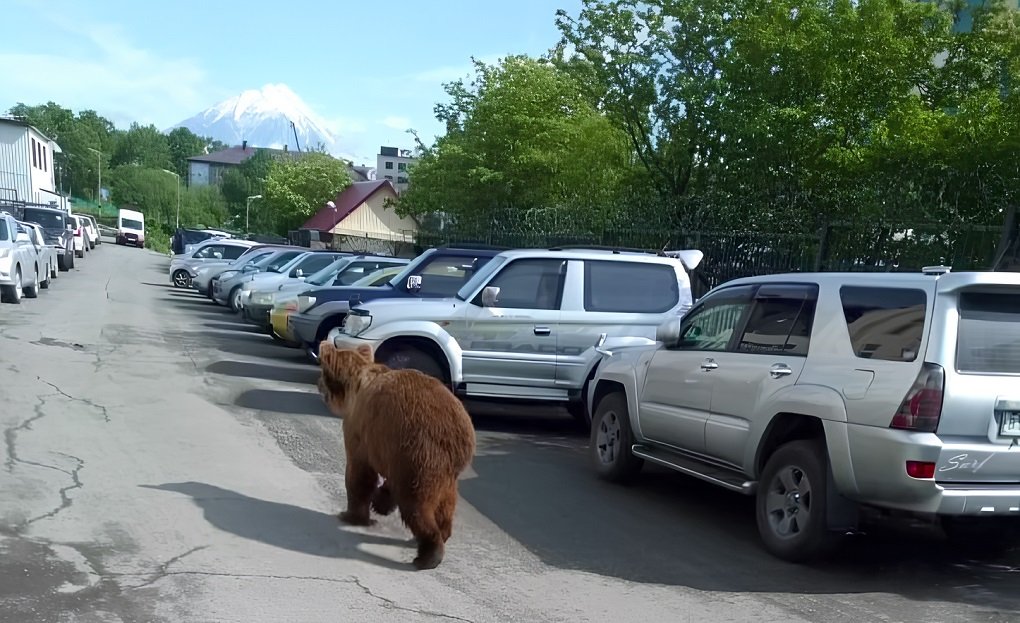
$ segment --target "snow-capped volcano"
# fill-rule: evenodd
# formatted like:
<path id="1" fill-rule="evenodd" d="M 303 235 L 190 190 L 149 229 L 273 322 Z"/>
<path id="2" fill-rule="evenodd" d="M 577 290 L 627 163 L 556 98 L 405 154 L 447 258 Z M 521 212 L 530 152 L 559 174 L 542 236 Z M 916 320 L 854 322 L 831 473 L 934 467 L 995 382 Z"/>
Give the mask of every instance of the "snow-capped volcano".
<path id="1" fill-rule="evenodd" d="M 351 158 L 341 153 L 336 138 L 328 128 L 326 123 L 307 106 L 290 88 L 283 84 L 267 84 L 259 90 L 253 89 L 247 90 L 173 126 L 185 127 L 200 136 L 208 136 L 231 145 L 239 145 L 245 140 L 250 146 L 295 150 L 294 129 L 297 133 L 301 150 L 313 149 L 321 142 L 332 155 Z M 296 126 L 292 130 L 291 121 Z"/>

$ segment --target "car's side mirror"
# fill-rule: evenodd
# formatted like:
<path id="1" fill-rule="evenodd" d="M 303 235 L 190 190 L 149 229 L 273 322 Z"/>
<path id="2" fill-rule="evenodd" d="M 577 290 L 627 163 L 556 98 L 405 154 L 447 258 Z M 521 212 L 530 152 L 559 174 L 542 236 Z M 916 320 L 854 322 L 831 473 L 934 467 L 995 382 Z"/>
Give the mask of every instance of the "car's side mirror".
<path id="1" fill-rule="evenodd" d="M 74 227 L 71 223 L 67 223 L 65 227 L 66 231 L 72 232 L 74 231 Z"/>
<path id="2" fill-rule="evenodd" d="M 483 307 L 496 307 L 501 288 L 493 286 L 486 286 L 482 292 L 482 303 Z"/>
<path id="3" fill-rule="evenodd" d="M 422 277 L 419 275 L 412 275 L 408 277 L 406 284 L 406 288 L 409 292 L 416 293 L 420 291 L 422 286 Z"/>
<path id="4" fill-rule="evenodd" d="M 255 265 L 251 264 L 246 264 L 246 265 L 242 267 L 242 272 L 256 272 L 258 269 Z"/>
<path id="5" fill-rule="evenodd" d="M 680 334 L 681 316 L 677 315 L 671 317 L 657 327 L 656 334 L 656 341 L 662 342 L 666 348 L 675 348 L 680 343 Z M 694 327 L 695 331 L 699 328 Z"/>
<path id="6" fill-rule="evenodd" d="M 293 276 L 299 279 L 304 279 L 304 274 L 302 269 L 298 268 L 294 270 L 294 272 Z"/>

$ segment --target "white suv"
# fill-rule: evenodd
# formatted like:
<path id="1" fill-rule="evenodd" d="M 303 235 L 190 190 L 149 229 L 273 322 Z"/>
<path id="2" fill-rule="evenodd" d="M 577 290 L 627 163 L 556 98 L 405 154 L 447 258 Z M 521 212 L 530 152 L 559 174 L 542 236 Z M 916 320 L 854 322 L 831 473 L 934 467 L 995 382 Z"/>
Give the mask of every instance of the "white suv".
<path id="1" fill-rule="evenodd" d="M 382 299 L 359 305 L 353 300 L 343 328 L 332 330 L 326 338 L 347 349 L 367 342 L 375 349 L 377 360 L 395 368 L 416 368 L 446 381 L 459 395 L 565 403 L 573 415 L 586 424 L 589 418 L 583 401 L 584 389 L 601 359 L 594 349 L 598 334 L 654 337 L 659 325 L 686 312 L 693 303 L 688 270 L 695 268 L 702 258 L 701 251 L 682 251 L 669 254 L 609 250 L 564 248 L 503 251 L 488 262 L 450 299 Z M 420 284 L 434 275 L 410 276 Z M 458 270 L 443 264 L 442 271 Z"/>
<path id="2" fill-rule="evenodd" d="M 12 215 L 6 212 L 0 212 L 0 295 L 4 302 L 19 304 L 24 296 L 31 298 L 38 296 L 40 280 L 40 270 L 49 270 L 38 266 L 30 235 L 19 224 Z"/>

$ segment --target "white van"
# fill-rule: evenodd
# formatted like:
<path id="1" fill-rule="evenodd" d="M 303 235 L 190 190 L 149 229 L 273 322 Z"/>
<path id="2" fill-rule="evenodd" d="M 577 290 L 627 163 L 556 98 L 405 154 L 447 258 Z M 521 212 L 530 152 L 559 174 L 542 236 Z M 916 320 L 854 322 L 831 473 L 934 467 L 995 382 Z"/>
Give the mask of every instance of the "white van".
<path id="1" fill-rule="evenodd" d="M 125 209 L 119 209 L 118 213 L 117 234 L 116 243 L 119 245 L 125 245 L 130 244 L 139 247 L 143 247 L 145 238 L 144 227 L 144 216 L 141 212 Z"/>

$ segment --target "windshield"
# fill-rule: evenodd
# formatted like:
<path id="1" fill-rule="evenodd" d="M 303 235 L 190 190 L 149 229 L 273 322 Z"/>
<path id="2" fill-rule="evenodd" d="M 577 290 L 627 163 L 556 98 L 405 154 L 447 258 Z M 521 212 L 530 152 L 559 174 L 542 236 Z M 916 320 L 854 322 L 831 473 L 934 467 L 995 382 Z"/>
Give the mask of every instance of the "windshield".
<path id="1" fill-rule="evenodd" d="M 363 277 L 351 284 L 352 286 L 361 287 L 374 287 L 388 285 L 392 277 L 405 270 L 405 264 L 382 269 Z"/>
<path id="2" fill-rule="evenodd" d="M 338 272 L 347 264 L 352 261 L 350 257 L 342 257 L 305 279 L 305 283 L 319 286 L 323 286 L 331 282 Z"/>
<path id="3" fill-rule="evenodd" d="M 24 220 L 36 223 L 47 229 L 64 229 L 64 218 L 63 214 L 46 210 L 41 210 L 26 208 L 24 211 Z"/>
<path id="4" fill-rule="evenodd" d="M 283 251 L 264 264 L 266 272 L 279 273 L 291 268 L 308 252 L 294 251 Z"/>
<path id="5" fill-rule="evenodd" d="M 213 237 L 213 234 L 206 232 L 190 230 L 182 230 L 182 239 L 185 245 L 195 244 Z"/>
<path id="6" fill-rule="evenodd" d="M 483 282 L 488 279 L 491 274 L 498 269 L 500 265 L 506 261 L 506 257 L 495 257 L 487 262 L 480 268 L 473 275 L 456 293 L 456 297 L 466 301 L 473 291 Z"/>
<path id="7" fill-rule="evenodd" d="M 143 229 L 143 223 L 137 220 L 125 218 L 121 219 L 121 228 L 135 229 L 139 230 Z"/>

